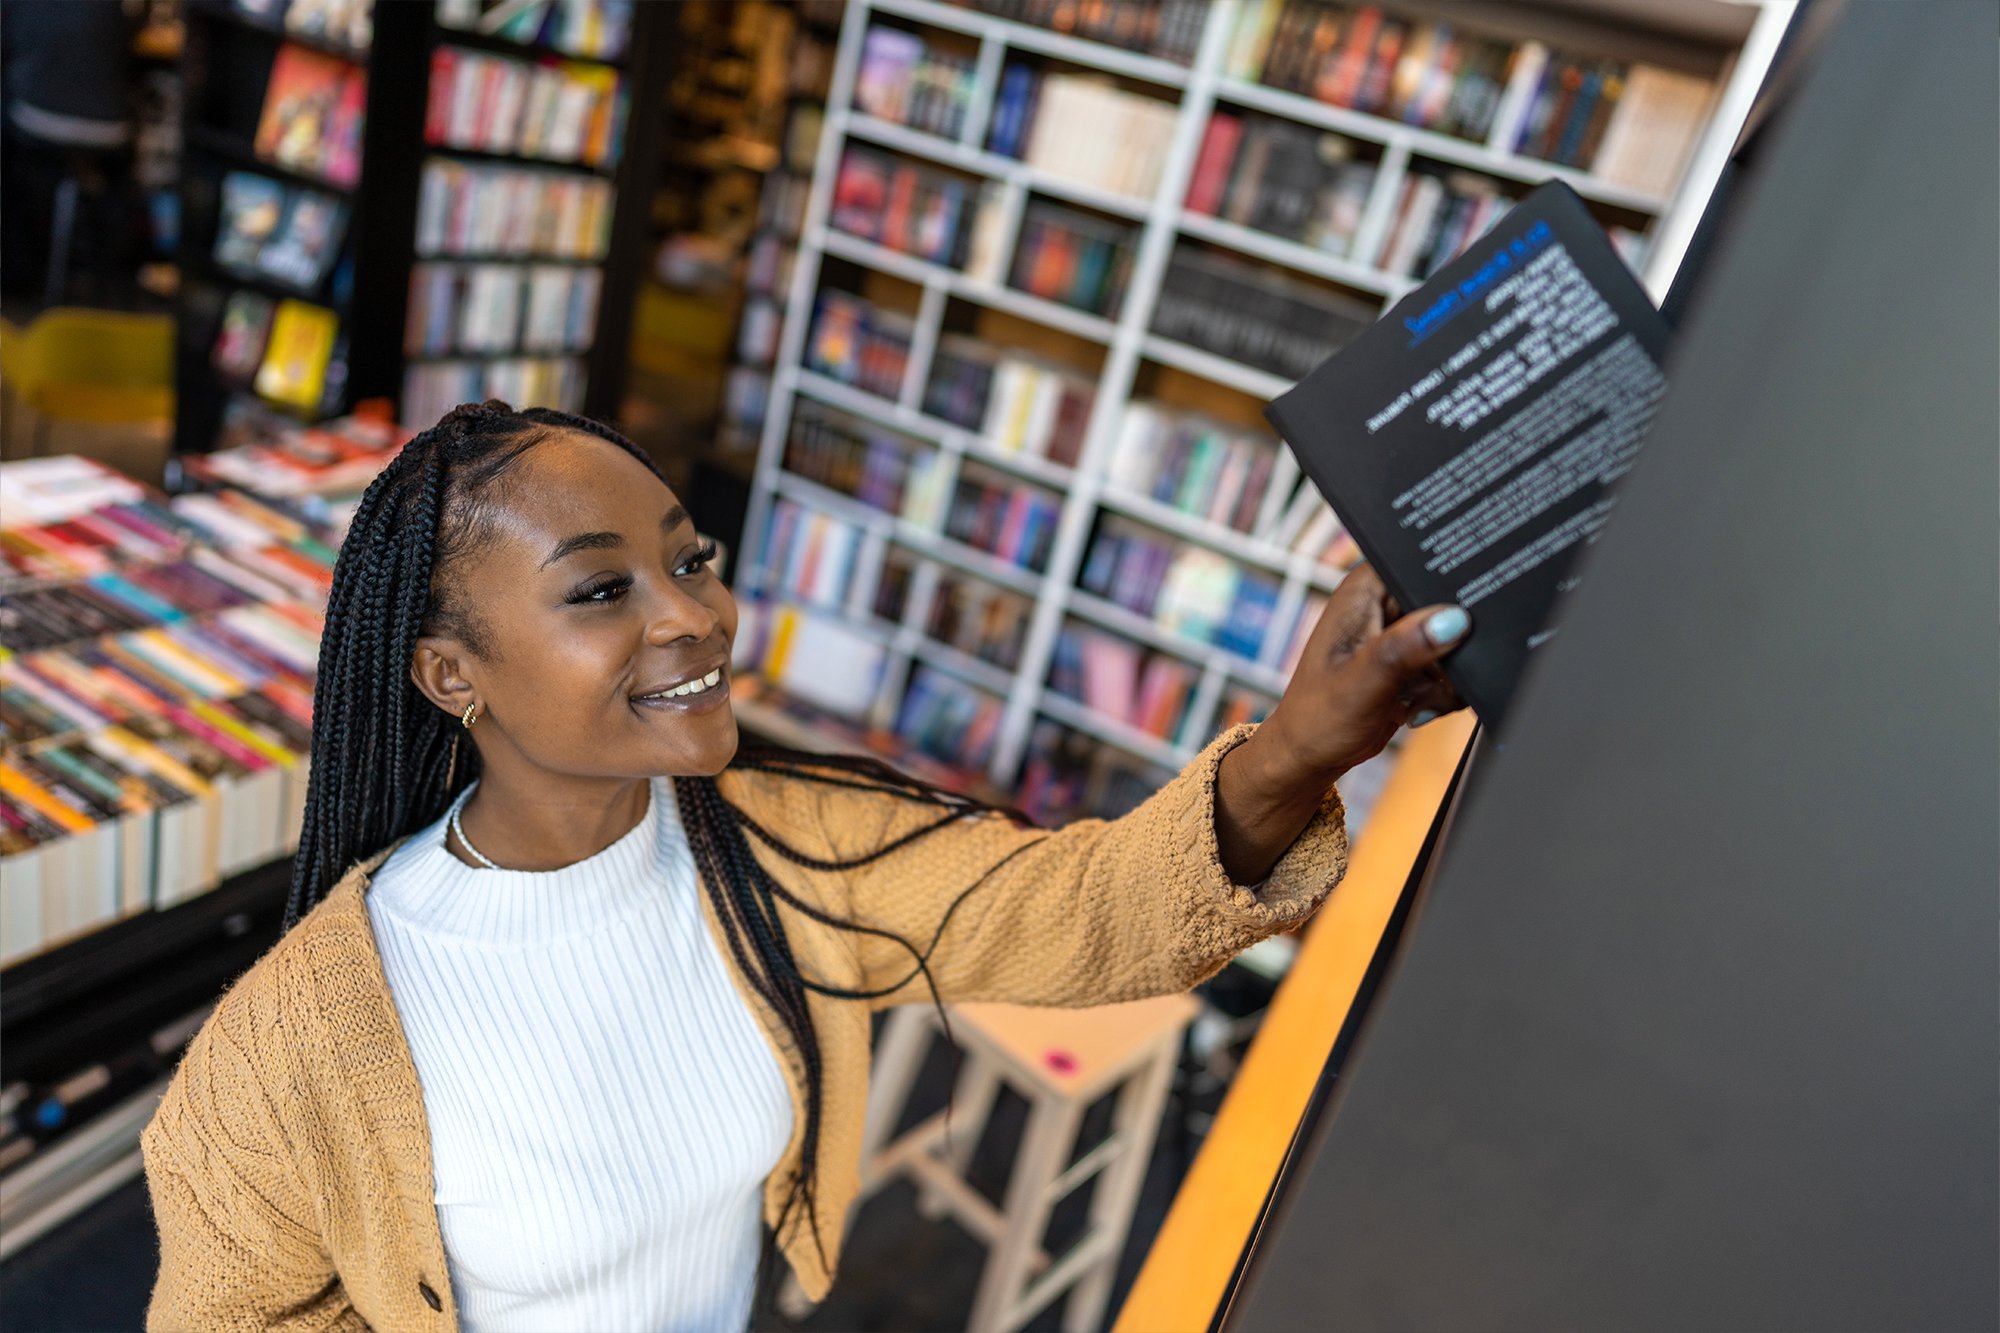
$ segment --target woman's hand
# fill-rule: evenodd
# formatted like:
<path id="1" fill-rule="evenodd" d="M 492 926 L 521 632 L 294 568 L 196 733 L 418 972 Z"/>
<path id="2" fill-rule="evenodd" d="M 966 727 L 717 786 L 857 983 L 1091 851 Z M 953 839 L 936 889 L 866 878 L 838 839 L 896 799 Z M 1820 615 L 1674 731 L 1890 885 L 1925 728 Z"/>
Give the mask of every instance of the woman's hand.
<path id="1" fill-rule="evenodd" d="M 1305 783 L 1318 782 L 1321 791 L 1342 774 L 1381 751 L 1398 728 L 1414 718 L 1422 721 L 1463 706 L 1437 665 L 1470 631 L 1469 616 L 1459 607 L 1438 604 L 1403 616 L 1374 570 L 1362 564 L 1349 573 L 1323 609 L 1281 700 L 1255 736 L 1270 747 L 1273 761 Z"/>
<path id="2" fill-rule="evenodd" d="M 1467 635 L 1471 621 L 1463 609 L 1442 604 L 1401 616 L 1376 573 L 1363 564 L 1349 574 L 1326 604 L 1278 705 L 1255 732 L 1224 756 L 1218 773 L 1216 819 L 1221 862 L 1235 884 L 1250 884 L 1264 877 L 1312 818 L 1325 792 L 1342 774 L 1379 752 L 1402 724 L 1463 706 L 1436 664 Z"/>

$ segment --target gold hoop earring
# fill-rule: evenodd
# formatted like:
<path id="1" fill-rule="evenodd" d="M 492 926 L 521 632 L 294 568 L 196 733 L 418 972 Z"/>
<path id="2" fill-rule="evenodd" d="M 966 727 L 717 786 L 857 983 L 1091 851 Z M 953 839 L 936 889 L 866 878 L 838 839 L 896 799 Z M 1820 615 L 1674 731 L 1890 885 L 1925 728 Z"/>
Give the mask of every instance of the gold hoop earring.
<path id="1" fill-rule="evenodd" d="M 461 726 L 468 729 L 476 722 L 477 703 L 474 701 L 468 705 L 461 717 Z"/>

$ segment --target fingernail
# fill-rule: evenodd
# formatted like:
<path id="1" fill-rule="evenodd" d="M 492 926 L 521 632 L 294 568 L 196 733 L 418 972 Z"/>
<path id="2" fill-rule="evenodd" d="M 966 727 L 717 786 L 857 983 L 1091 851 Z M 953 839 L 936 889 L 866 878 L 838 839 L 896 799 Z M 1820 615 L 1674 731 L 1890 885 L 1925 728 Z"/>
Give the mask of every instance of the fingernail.
<path id="1" fill-rule="evenodd" d="M 1463 637 L 1469 629 L 1469 616 L 1465 610 L 1454 606 L 1436 612 L 1427 619 L 1424 626 L 1427 637 L 1437 646 L 1445 646 Z"/>
<path id="2" fill-rule="evenodd" d="M 1409 728 L 1413 729 L 1421 727 L 1436 719 L 1440 715 L 1434 710 L 1423 710 L 1413 715 L 1408 722 Z"/>

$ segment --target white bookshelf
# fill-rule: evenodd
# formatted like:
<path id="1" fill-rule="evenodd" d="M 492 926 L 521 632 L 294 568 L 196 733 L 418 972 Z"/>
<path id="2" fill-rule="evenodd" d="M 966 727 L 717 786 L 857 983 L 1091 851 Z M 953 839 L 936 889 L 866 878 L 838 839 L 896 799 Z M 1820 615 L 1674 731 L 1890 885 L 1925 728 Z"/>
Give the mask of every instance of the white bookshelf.
<path id="1" fill-rule="evenodd" d="M 1215 105 L 1270 114 L 1377 146 L 1380 162 L 1351 252 L 1362 258 L 1379 253 L 1412 158 L 1461 166 L 1524 185 L 1561 178 L 1587 200 L 1650 219 L 1644 281 L 1656 299 L 1663 295 L 1793 9 L 1792 0 L 1693 0 L 1743 34 L 1725 67 L 1716 106 L 1674 194 L 1657 198 L 1498 148 L 1514 116 L 1504 100 L 1491 143 L 1473 143 L 1225 75 L 1241 0 L 1215 0 L 1193 62 L 1188 66 L 934 0 L 854 0 L 846 9 L 802 240 L 793 272 L 744 536 L 745 562 L 756 560 L 775 499 L 786 498 L 885 535 L 918 560 L 908 608 L 899 626 L 875 619 L 860 592 L 848 599 L 850 620 L 887 649 L 888 667 L 873 721 L 892 722 L 913 664 L 925 664 L 998 695 L 1006 708 L 988 776 L 1003 789 L 1013 782 L 1035 722 L 1047 718 L 1145 762 L 1177 769 L 1204 744 L 1225 689 L 1243 686 L 1276 698 L 1291 627 L 1309 596 L 1331 590 L 1340 576 L 1312 559 L 1106 484 L 1107 463 L 1141 366 L 1149 362 L 1265 401 L 1289 389 L 1291 380 L 1149 332 L 1170 253 L 1184 238 L 1338 285 L 1386 311 L 1418 283 L 1376 267 L 1181 207 Z M 1105 318 L 831 230 L 826 217 L 838 166 L 850 142 L 961 171 L 990 182 L 999 199 L 1001 254 L 1012 256 L 1024 203 L 1031 194 L 1096 210 L 1137 225 L 1131 274 L 1115 318 Z M 1055 491 L 1062 505 L 1045 573 L 1034 573 L 795 474 L 781 467 L 795 406 L 804 399 L 935 448 L 948 495 L 962 463 L 971 462 Z M 1076 468 L 1011 453 L 921 410 L 947 302 L 953 299 L 1014 316 L 1101 347 L 1104 356 Z M 1178 109 L 1158 188 L 1141 198 L 1058 177 L 984 148 L 1002 68 L 1016 54 L 1045 57 L 1143 83 Z M 1280 582 L 1278 602 L 1256 661 L 1186 637 L 1076 586 L 1087 540 L 1101 511 L 1229 556 Z M 907 369 L 895 399 L 861 390 L 802 367 L 825 255 L 904 281 L 920 291 Z M 851 103 L 864 34 L 877 19 L 956 33 L 977 43 L 972 104 L 960 136 L 952 140 L 861 113 Z M 1181 734 L 1161 740 L 1045 686 L 1059 629 L 1071 617 L 1191 663 L 1201 672 Z M 968 574 L 1030 597 L 1034 603 L 1018 670 L 1005 672 L 924 635 L 929 601 L 942 571 Z M 1606 26 L 1645 12 L 1671 26 L 1679 2 L 1603 4 Z M 1498 7 L 1527 35 L 1554 12 L 1521 4 Z M 1282 449 L 1271 489 L 1288 492 L 1299 474 Z M 741 585 L 761 588 L 767 572 L 746 568 Z"/>

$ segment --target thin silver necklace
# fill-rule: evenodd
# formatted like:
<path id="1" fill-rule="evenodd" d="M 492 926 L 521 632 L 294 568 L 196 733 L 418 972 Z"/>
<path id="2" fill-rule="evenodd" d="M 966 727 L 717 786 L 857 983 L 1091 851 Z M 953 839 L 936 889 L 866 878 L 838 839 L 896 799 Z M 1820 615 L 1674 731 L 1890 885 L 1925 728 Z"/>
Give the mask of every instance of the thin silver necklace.
<path id="1" fill-rule="evenodd" d="M 483 854 L 469 841 L 462 828 L 460 821 L 460 812 L 465 802 L 465 795 L 469 795 L 471 790 L 469 786 L 466 793 L 453 805 L 448 822 L 449 830 L 455 835 L 463 848 L 484 867 L 499 870 L 497 864 Z"/>

